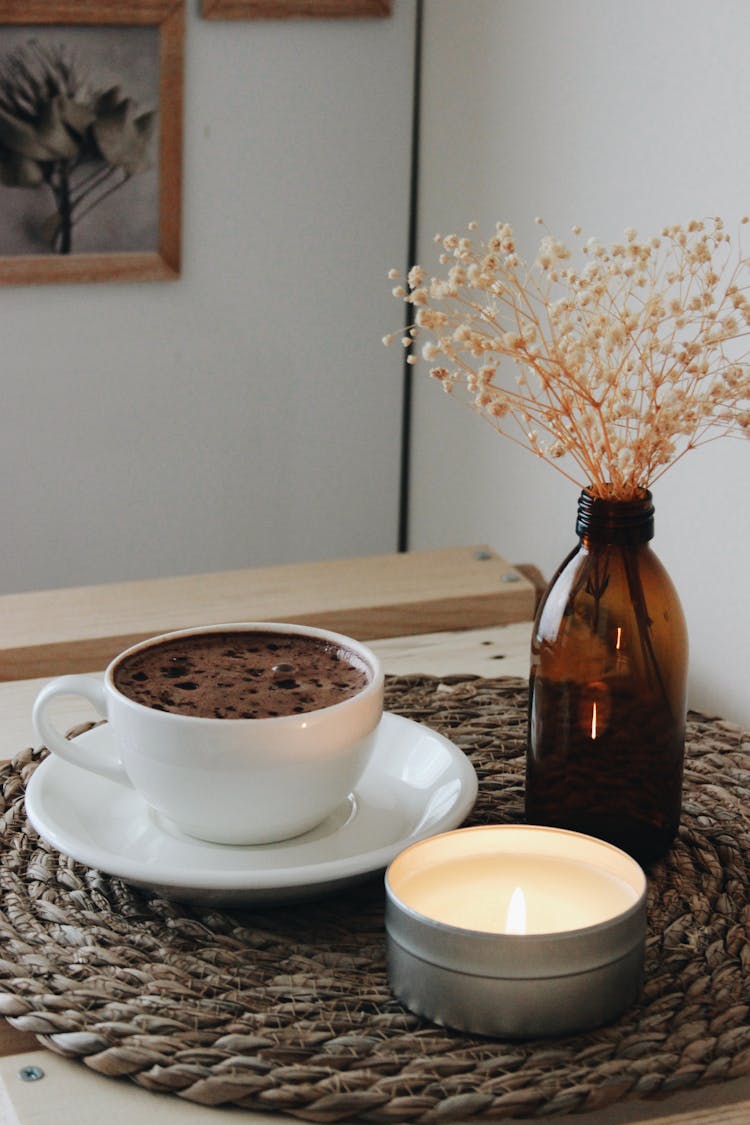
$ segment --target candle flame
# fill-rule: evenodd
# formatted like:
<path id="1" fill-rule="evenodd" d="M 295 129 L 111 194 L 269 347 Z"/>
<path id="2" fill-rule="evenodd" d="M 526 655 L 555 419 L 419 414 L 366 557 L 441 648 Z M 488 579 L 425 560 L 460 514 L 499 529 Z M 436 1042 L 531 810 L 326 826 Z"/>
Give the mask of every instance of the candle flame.
<path id="1" fill-rule="evenodd" d="M 591 735 L 592 740 L 595 740 L 597 737 L 597 704 L 595 700 L 592 705 Z"/>
<path id="2" fill-rule="evenodd" d="M 516 887 L 513 892 L 510 899 L 506 917 L 505 929 L 508 934 L 526 934 L 526 902 L 524 893 L 521 887 Z"/>
<path id="3" fill-rule="evenodd" d="M 616 635 L 616 640 L 615 647 L 618 652 L 622 648 L 622 627 L 618 625 Z"/>

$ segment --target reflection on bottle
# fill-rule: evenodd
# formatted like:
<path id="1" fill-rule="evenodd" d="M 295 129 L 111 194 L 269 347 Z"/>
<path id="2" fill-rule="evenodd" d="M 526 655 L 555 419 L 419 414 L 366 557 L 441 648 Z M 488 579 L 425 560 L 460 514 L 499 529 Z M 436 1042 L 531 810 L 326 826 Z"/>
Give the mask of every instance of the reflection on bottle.
<path id="1" fill-rule="evenodd" d="M 602 737 L 608 730 L 611 714 L 611 695 L 609 687 L 602 681 L 597 681 L 586 685 L 582 692 L 579 701 L 579 724 L 585 734 L 589 736 L 592 741 Z"/>

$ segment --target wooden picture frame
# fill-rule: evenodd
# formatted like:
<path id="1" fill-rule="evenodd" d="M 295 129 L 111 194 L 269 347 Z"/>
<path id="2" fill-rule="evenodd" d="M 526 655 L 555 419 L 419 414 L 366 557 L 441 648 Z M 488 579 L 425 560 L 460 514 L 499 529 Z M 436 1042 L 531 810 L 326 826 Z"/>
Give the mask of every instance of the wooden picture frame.
<path id="1" fill-rule="evenodd" d="M 202 0 L 202 14 L 205 19 L 214 20 L 247 19 L 320 18 L 342 18 L 385 17 L 391 14 L 391 0 Z"/>
<path id="2" fill-rule="evenodd" d="M 0 0 L 0 216 L 0 285 L 176 279 L 180 274 L 181 234 L 183 75 L 185 16 L 183 0 Z"/>

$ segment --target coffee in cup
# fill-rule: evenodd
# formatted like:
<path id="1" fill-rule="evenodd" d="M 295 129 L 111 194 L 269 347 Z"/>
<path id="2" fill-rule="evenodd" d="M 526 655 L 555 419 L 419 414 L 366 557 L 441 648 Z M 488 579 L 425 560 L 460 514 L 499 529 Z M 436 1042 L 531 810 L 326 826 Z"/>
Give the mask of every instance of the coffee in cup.
<path id="1" fill-rule="evenodd" d="M 356 640 L 328 630 L 282 623 L 240 623 L 201 627 L 155 637 L 129 648 L 112 661 L 102 678 L 73 675 L 54 679 L 41 690 L 32 710 L 35 729 L 49 750 L 69 762 L 136 790 L 167 826 L 218 844 L 255 844 L 275 842 L 304 833 L 319 824 L 351 793 L 370 759 L 383 706 L 383 670 L 374 652 Z M 113 754 L 66 739 L 50 720 L 50 705 L 56 695 L 81 694 L 109 724 L 112 732 Z"/>
<path id="2" fill-rule="evenodd" d="M 124 695 L 147 707 L 197 717 L 231 719 L 258 719 L 305 713 L 334 705 L 362 691 L 371 674 L 368 664 L 351 648 L 323 637 L 304 633 L 242 630 L 191 633 L 143 646 L 117 660 L 113 670 L 113 685 Z"/>

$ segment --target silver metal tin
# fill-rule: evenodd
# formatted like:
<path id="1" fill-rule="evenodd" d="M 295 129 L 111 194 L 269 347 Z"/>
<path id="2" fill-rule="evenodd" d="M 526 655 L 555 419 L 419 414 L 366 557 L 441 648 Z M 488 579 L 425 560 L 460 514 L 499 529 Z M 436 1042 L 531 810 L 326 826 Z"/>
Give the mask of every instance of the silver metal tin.
<path id="1" fill-rule="evenodd" d="M 393 860 L 386 874 L 386 925 L 389 981 L 394 994 L 411 1010 L 437 1023 L 473 1033 L 512 1038 L 559 1036 L 585 1030 L 614 1020 L 637 998 L 641 984 L 646 932 L 646 878 L 640 867 L 627 854 L 601 841 L 575 833 L 532 826 L 497 825 L 486 828 L 462 829 L 415 843 Z M 400 888 L 405 872 L 416 863 L 429 864 L 439 848 L 453 836 L 466 848 L 468 833 L 475 833 L 477 846 L 497 848 L 500 855 L 512 839 L 511 853 L 522 846 L 555 848 L 559 843 L 576 848 L 580 839 L 583 853 L 604 864 L 606 872 L 610 861 L 632 890 L 631 901 L 621 912 L 601 923 L 552 933 L 492 933 L 439 922 L 413 908 Z"/>

